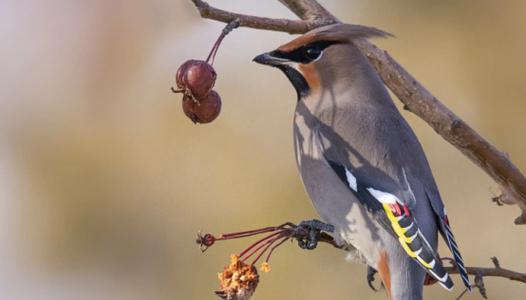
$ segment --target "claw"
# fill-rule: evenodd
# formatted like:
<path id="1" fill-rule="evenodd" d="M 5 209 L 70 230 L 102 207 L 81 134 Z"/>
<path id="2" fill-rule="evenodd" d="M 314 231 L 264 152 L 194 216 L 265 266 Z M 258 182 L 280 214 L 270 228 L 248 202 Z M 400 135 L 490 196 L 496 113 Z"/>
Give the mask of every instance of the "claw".
<path id="1" fill-rule="evenodd" d="M 367 282 L 368 284 L 371 289 L 376 292 L 378 291 L 378 289 L 374 287 L 373 283 L 375 280 L 375 275 L 377 272 L 375 269 L 369 266 L 367 266 L 367 278 L 366 276 Z"/>
<path id="2" fill-rule="evenodd" d="M 320 233 L 318 230 L 314 230 L 312 228 L 309 232 L 309 236 L 307 242 L 307 248 L 308 250 L 312 250 L 316 248 L 317 247 L 318 239 Z"/>
<path id="3" fill-rule="evenodd" d="M 298 246 L 302 249 L 307 249 L 306 241 L 302 239 L 298 239 Z"/>

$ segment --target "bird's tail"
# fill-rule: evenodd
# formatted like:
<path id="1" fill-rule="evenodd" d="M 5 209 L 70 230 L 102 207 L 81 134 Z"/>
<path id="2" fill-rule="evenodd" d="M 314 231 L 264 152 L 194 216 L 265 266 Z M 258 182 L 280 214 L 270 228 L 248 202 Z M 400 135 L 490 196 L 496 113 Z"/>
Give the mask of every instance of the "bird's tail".
<path id="1" fill-rule="evenodd" d="M 471 285 L 464 263 L 454 236 L 449 224 L 449 220 L 444 210 L 444 216 L 442 220 L 440 220 L 441 233 L 444 239 L 447 243 L 448 247 L 452 253 L 454 258 L 455 264 L 458 270 L 462 280 L 467 289 L 471 292 Z"/>

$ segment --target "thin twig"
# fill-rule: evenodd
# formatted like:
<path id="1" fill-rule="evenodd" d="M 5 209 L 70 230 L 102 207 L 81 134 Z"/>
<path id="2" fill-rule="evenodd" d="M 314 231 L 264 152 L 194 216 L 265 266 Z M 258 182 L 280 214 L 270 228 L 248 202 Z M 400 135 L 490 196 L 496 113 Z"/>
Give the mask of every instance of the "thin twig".
<path id="1" fill-rule="evenodd" d="M 459 300 L 467 293 L 468 289 L 466 287 L 463 291 L 455 300 Z"/>
<path id="2" fill-rule="evenodd" d="M 477 267 L 466 267 L 467 273 L 471 275 L 475 275 L 479 274 L 484 277 L 500 277 L 509 279 L 515 281 L 526 283 L 526 273 L 522 273 L 503 268 L 499 268 L 495 267 L 491 268 Z M 454 266 L 445 266 L 445 270 L 451 274 L 458 274 L 458 269 Z"/>
<path id="3" fill-rule="evenodd" d="M 394 93 L 409 111 L 414 113 L 429 124 L 434 130 L 481 168 L 501 186 L 503 191 L 522 209 L 522 215 L 515 219 L 515 224 L 526 224 L 526 178 L 520 171 L 509 159 L 505 153 L 501 152 L 445 106 L 385 51 L 378 48 L 366 40 L 361 40 L 356 42 L 360 49 L 367 57 L 384 82 Z M 192 0 L 202 17 L 223 22 L 229 22 L 238 18 L 241 26 L 259 29 L 287 32 L 292 34 L 303 33 L 318 27 L 340 21 L 315 0 L 278 0 L 303 20 L 266 18 L 234 13 L 216 8 L 201 0 Z"/>

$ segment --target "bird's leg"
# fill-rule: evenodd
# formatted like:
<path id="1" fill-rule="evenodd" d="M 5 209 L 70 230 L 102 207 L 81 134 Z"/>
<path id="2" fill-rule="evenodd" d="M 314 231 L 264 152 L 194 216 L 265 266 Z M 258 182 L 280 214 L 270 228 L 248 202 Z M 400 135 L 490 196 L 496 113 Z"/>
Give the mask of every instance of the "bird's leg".
<path id="1" fill-rule="evenodd" d="M 320 238 L 322 231 L 332 233 L 334 232 L 334 226 L 325 223 L 318 220 L 310 220 L 306 221 L 302 221 L 292 232 L 291 236 L 298 240 L 298 244 L 300 248 L 310 250 L 315 249 Z"/>

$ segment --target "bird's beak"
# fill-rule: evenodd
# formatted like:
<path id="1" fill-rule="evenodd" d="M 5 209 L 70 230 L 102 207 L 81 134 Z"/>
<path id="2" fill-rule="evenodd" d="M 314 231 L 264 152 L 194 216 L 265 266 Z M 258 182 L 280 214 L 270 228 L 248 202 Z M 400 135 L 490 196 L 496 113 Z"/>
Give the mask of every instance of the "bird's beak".
<path id="1" fill-rule="evenodd" d="M 290 62 L 289 60 L 275 56 L 275 51 L 271 51 L 273 52 L 269 52 L 261 54 L 257 56 L 253 59 L 254 62 L 265 65 L 277 67 L 283 65 L 289 64 Z"/>

